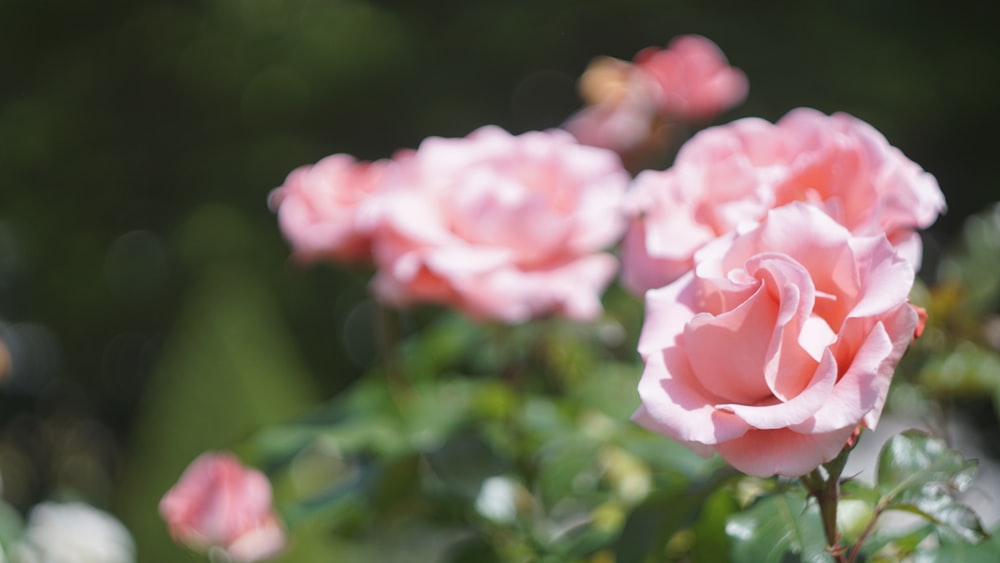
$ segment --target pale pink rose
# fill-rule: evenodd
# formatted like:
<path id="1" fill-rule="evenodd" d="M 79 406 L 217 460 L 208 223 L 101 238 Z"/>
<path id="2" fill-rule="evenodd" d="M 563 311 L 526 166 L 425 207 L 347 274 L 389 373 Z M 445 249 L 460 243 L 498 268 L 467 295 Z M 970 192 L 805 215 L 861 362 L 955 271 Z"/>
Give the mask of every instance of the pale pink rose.
<path id="1" fill-rule="evenodd" d="M 835 457 L 859 425 L 873 429 L 878 422 L 896 366 L 918 328 L 918 312 L 907 302 L 915 272 L 883 235 L 863 237 L 853 235 L 815 206 L 797 202 L 770 211 L 763 222 L 711 242 L 697 253 L 695 269 L 673 283 L 646 293 L 646 317 L 637 348 L 646 365 L 639 386 L 641 405 L 633 419 L 645 427 L 679 441 L 704 456 L 716 451 L 738 470 L 754 476 L 800 476 Z"/>
<path id="2" fill-rule="evenodd" d="M 574 135 L 580 143 L 591 146 L 609 149 L 622 155 L 627 154 L 650 142 L 656 124 L 654 112 L 647 111 L 642 105 L 627 103 L 615 104 L 608 103 L 586 107 L 571 116 L 561 126 Z"/>
<path id="3" fill-rule="evenodd" d="M 276 556 L 285 546 L 285 532 L 272 507 L 272 493 L 269 481 L 260 471 L 243 466 L 233 454 L 208 452 L 201 455 L 188 466 L 177 483 L 166 494 L 160 502 L 159 509 L 174 540 L 199 551 L 206 551 L 211 548 L 220 549 L 236 562 L 256 562 Z"/>
<path id="4" fill-rule="evenodd" d="M 579 80 L 579 90 L 587 106 L 569 118 L 561 127 L 573 134 L 583 144 L 609 149 L 623 155 L 642 148 L 653 140 L 657 123 L 657 85 L 650 76 L 631 63 L 610 57 L 599 57 L 592 61 Z"/>
<path id="5" fill-rule="evenodd" d="M 738 104 L 746 98 L 748 90 L 747 77 L 742 71 L 729 65 L 725 56 L 716 44 L 707 38 L 696 35 L 687 35 L 674 38 L 666 49 L 648 48 L 639 52 L 634 59 L 636 66 L 651 76 L 658 87 L 657 96 L 659 106 L 662 112 L 683 120 L 708 120 L 725 110 Z"/>
<path id="6" fill-rule="evenodd" d="M 496 319 L 513 324 L 554 312 L 575 319 L 592 319 L 601 312 L 600 294 L 618 270 L 614 256 L 600 251 L 617 242 L 625 226 L 620 204 L 628 179 L 618 157 L 610 151 L 579 145 L 568 132 L 556 130 L 512 135 L 497 127 L 488 125 L 463 138 L 428 138 L 401 164 L 400 173 L 380 200 L 379 225 L 374 244 L 377 273 L 372 286 L 379 298 L 394 305 L 428 302 L 450 305 L 476 319 Z"/>
<path id="7" fill-rule="evenodd" d="M 273 190 L 269 197 L 269 206 L 277 213 L 281 230 L 291 246 L 296 259 L 305 262 L 327 259 L 337 261 L 365 261 L 371 258 L 370 242 L 373 219 L 367 212 L 372 195 L 377 192 L 390 165 L 388 161 L 359 162 L 348 154 L 337 154 L 324 158 L 314 165 L 299 167 L 290 173 L 282 186 Z"/>
<path id="8" fill-rule="evenodd" d="M 622 250 L 624 284 L 637 293 L 671 282 L 691 267 L 693 252 L 714 238 L 729 232 L 743 222 L 760 220 L 769 209 L 795 200 L 814 204 L 857 235 L 885 234 L 916 270 L 921 262 L 921 242 L 915 230 L 929 226 L 945 208 L 944 198 L 934 177 L 904 155 L 871 126 L 843 112 L 828 116 L 812 109 L 800 108 L 790 112 L 775 124 L 756 118 L 747 118 L 699 132 L 681 148 L 673 165 L 668 171 L 644 171 L 636 177 L 627 199 L 631 222 Z"/>

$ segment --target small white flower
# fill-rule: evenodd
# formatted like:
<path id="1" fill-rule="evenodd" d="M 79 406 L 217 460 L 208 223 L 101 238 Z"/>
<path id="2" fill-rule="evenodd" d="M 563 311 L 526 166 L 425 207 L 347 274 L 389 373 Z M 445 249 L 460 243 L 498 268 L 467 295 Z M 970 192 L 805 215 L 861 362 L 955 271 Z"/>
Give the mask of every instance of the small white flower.
<path id="1" fill-rule="evenodd" d="M 514 521 L 517 515 L 517 483 L 506 477 L 497 476 L 488 478 L 483 482 L 475 502 L 475 507 L 478 513 L 487 519 L 500 523 L 506 523 Z"/>
<path id="2" fill-rule="evenodd" d="M 44 502 L 35 506 L 29 515 L 26 531 L 21 541 L 12 552 L 14 563 L 135 563 L 135 549 L 133 540 L 125 526 L 109 514 L 83 503 L 66 503 Z"/>

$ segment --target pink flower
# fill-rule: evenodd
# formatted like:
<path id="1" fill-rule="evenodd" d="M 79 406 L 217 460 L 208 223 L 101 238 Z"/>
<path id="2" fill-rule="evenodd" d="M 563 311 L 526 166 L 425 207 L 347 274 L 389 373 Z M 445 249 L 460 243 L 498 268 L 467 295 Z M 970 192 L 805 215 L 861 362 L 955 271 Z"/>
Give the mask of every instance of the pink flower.
<path id="1" fill-rule="evenodd" d="M 634 59 L 636 66 L 651 76 L 658 87 L 656 94 L 661 111 L 677 118 L 696 121 L 707 120 L 744 100 L 748 91 L 748 80 L 742 71 L 729 65 L 725 56 L 715 43 L 704 37 L 696 35 L 687 35 L 674 38 L 666 49 L 648 48 L 639 52 Z"/>
<path id="2" fill-rule="evenodd" d="M 646 293 L 646 317 L 638 347 L 646 366 L 639 385 L 641 404 L 633 419 L 646 428 L 675 439 L 706 456 L 715 451 L 740 471 L 757 476 L 799 476 L 836 457 L 859 424 L 874 429 L 880 416 L 896 365 L 916 332 L 919 314 L 906 300 L 914 279 L 913 269 L 883 236 L 857 237 L 816 207 L 796 202 L 769 212 L 763 222 L 710 243 L 697 253 L 695 269 L 669 285 Z"/>
<path id="3" fill-rule="evenodd" d="M 608 103 L 586 107 L 573 115 L 561 126 L 576 137 L 580 143 L 591 146 L 610 149 L 624 156 L 637 151 L 647 152 L 647 147 L 665 149 L 667 134 L 658 134 L 655 113 L 647 111 L 639 104 L 631 103 L 612 104 Z"/>
<path id="4" fill-rule="evenodd" d="M 200 456 L 188 466 L 177 483 L 166 494 L 160 502 L 159 509 L 174 540 L 199 551 L 217 548 L 224 550 L 234 561 L 251 562 L 272 558 L 284 548 L 285 533 L 273 509 L 270 483 L 260 471 L 243 466 L 233 454 L 208 452 Z"/>
<path id="5" fill-rule="evenodd" d="M 297 259 L 308 262 L 324 259 L 340 261 L 363 261 L 371 258 L 370 241 L 373 220 L 366 212 L 372 195 L 377 192 L 389 166 L 388 161 L 358 162 L 350 155 L 336 154 L 321 160 L 314 165 L 300 167 L 290 173 L 283 185 L 272 192 L 269 198 L 269 206 L 278 213 L 279 224 Z"/>
<path id="6" fill-rule="evenodd" d="M 610 57 L 598 57 L 589 64 L 579 81 L 580 93 L 587 106 L 569 118 L 562 127 L 573 134 L 583 144 L 610 149 L 622 155 L 635 151 L 644 151 L 647 145 L 664 145 L 667 137 L 656 132 L 658 125 L 656 98 L 656 85 L 650 76 L 631 63 Z"/>
<path id="7" fill-rule="evenodd" d="M 373 285 L 378 298 L 398 306 L 425 301 L 449 305 L 473 317 L 517 323 L 552 312 L 576 319 L 590 319 L 601 313 L 600 293 L 618 271 L 616 259 L 600 250 L 616 243 L 625 226 L 619 203 L 629 179 L 615 153 L 577 144 L 570 134 L 556 130 L 514 136 L 499 128 L 488 125 L 460 139 L 428 138 L 400 164 L 400 173 L 380 200 L 380 221 L 374 247 L 377 272 Z"/>
<path id="8" fill-rule="evenodd" d="M 772 208 L 795 200 L 814 204 L 857 235 L 885 234 L 916 269 L 921 261 L 921 242 L 915 230 L 931 225 L 946 206 L 935 178 L 902 154 L 871 126 L 843 112 L 829 116 L 812 109 L 798 108 L 774 124 L 753 117 L 701 131 L 682 147 L 671 170 L 642 172 L 634 181 L 627 203 L 632 219 L 623 247 L 623 283 L 637 293 L 671 282 L 692 267 L 694 251 L 716 237 L 729 232 L 745 221 L 758 221 Z"/>

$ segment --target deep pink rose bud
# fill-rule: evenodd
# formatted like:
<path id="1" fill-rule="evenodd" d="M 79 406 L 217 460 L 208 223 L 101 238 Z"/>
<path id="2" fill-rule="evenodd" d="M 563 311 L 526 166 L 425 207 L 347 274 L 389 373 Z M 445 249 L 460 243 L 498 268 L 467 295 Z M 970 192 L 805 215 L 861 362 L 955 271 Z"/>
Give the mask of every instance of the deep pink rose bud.
<path id="1" fill-rule="evenodd" d="M 202 553 L 212 548 L 222 549 L 234 561 L 248 563 L 268 559 L 278 554 L 285 546 L 285 532 L 272 507 L 272 493 L 269 481 L 260 471 L 246 467 L 233 455 L 228 453 L 206 452 L 188 466 L 177 483 L 165 494 L 158 507 L 174 540 Z"/>

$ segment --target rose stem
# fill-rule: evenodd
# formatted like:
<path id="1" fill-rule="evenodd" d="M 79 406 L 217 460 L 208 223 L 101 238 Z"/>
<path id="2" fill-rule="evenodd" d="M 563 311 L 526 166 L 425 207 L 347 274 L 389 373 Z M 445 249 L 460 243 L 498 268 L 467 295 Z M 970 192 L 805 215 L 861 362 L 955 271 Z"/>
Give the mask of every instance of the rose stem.
<path id="1" fill-rule="evenodd" d="M 804 483 L 812 496 L 816 498 L 819 508 L 827 544 L 832 554 L 840 561 L 845 561 L 843 549 L 839 544 L 839 535 L 837 529 L 837 511 L 840 489 L 840 477 L 847 460 L 847 456 L 853 445 L 845 447 L 837 457 L 822 466 L 826 471 L 826 478 L 818 468 L 802 479 Z"/>

